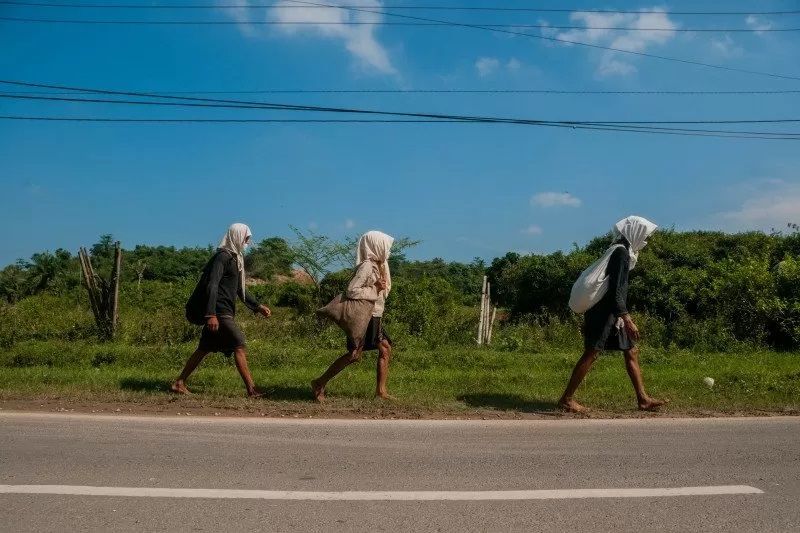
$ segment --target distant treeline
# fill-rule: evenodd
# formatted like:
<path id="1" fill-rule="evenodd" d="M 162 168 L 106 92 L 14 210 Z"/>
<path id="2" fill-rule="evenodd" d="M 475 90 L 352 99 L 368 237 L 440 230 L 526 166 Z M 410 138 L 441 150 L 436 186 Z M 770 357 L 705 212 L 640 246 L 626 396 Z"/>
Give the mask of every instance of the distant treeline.
<path id="1" fill-rule="evenodd" d="M 648 344 L 724 351 L 745 344 L 788 349 L 800 349 L 800 234 L 794 226 L 784 234 L 658 231 L 650 240 L 631 276 L 629 303 L 645 329 Z M 580 322 L 566 306 L 572 283 L 586 266 L 595 260 L 612 241 L 608 234 L 570 251 L 543 255 L 508 254 L 487 264 L 478 258 L 470 263 L 448 262 L 443 260 L 409 261 L 402 250 L 416 243 L 404 238 L 392 261 L 394 289 L 386 317 L 409 335 L 455 342 L 472 342 L 472 324 L 478 314 L 468 309 L 479 304 L 482 276 L 489 275 L 495 301 L 508 312 L 502 313 L 507 329 L 568 327 L 577 332 Z M 254 245 L 247 256 L 248 275 L 259 280 L 251 289 L 271 305 L 294 308 L 303 317 L 343 288 L 348 278 L 352 240 L 337 242 L 322 236 L 297 233 L 297 239 L 290 241 L 275 236 Z M 140 245 L 123 251 L 123 285 L 126 295 L 143 283 L 148 294 L 159 283 L 165 286 L 156 292 L 181 314 L 180 303 L 212 253 L 212 247 L 182 248 Z M 0 311 L 9 311 L 21 300 L 43 294 L 79 294 L 81 274 L 76 256 L 61 248 L 53 252 L 43 252 L 0 270 Z M 113 237 L 105 235 L 89 249 L 97 271 L 106 272 L 113 253 Z M 515 343 L 513 335 L 499 336 L 507 342 Z M 128 301 L 124 307 L 149 305 Z M 309 276 L 292 275 L 299 268 Z"/>

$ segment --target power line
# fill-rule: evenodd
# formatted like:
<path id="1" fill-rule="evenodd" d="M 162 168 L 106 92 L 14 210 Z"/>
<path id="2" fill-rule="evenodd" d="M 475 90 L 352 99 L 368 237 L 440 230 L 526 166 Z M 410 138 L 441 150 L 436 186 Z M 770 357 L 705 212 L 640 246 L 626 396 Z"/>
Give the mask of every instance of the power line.
<path id="1" fill-rule="evenodd" d="M 732 134 L 753 135 L 788 136 L 800 138 L 800 132 L 784 132 L 745 130 L 728 130 L 712 129 L 690 128 L 681 128 L 669 127 L 651 126 L 643 125 L 639 126 L 616 123 L 610 123 L 613 127 L 631 128 L 638 130 L 650 130 L 667 131 L 690 132 L 719 133 Z M 598 125 L 605 125 L 605 123 L 595 123 Z"/>
<path id="2" fill-rule="evenodd" d="M 369 13 L 425 22 L 437 22 L 456 26 L 513 35 L 525 36 L 537 39 L 610 51 L 643 57 L 722 70 L 796 81 L 800 81 L 800 77 L 738 68 L 686 59 L 635 51 L 549 36 L 539 35 L 506 29 L 487 27 L 487 26 L 398 14 L 380 10 L 357 8 L 318 3 L 301 0 L 284 0 L 305 6 L 314 6 L 341 9 L 349 11 Z"/>
<path id="3" fill-rule="evenodd" d="M 270 109 L 284 110 L 359 113 L 433 119 L 440 121 L 528 125 L 604 131 L 633 132 L 656 134 L 712 137 L 787 140 L 794 140 L 800 137 L 788 132 L 742 132 L 726 130 L 691 129 L 651 125 L 655 124 L 758 123 L 762 121 L 631 121 L 615 123 L 607 122 L 551 121 L 490 117 L 480 117 L 453 115 L 409 113 L 337 108 L 326 108 L 311 106 L 300 106 L 231 100 L 222 100 L 149 94 L 71 87 L 0 80 L 0 83 L 33 87 L 68 89 L 78 91 L 93 93 L 163 98 L 181 101 L 220 102 L 236 104 L 228 106 L 215 106 L 221 107 Z M 241 123 L 256 122 L 261 119 L 193 119 L 194 122 L 212 121 L 216 120 L 229 123 Z M 145 121 L 156 122 L 160 120 L 171 123 L 181 119 L 131 119 L 132 122 Z M 781 122 L 794 122 L 800 120 L 788 119 L 774 119 Z M 103 119 L 97 121 L 108 121 L 112 119 Z"/>
<path id="4" fill-rule="evenodd" d="M 789 15 L 800 15 L 800 10 L 758 11 L 662 11 L 607 9 L 555 8 L 506 7 L 486 6 L 452 6 L 430 5 L 383 5 L 380 9 L 397 10 L 463 11 L 501 12 L 562 13 L 582 12 L 587 13 L 630 14 L 650 14 L 655 13 L 667 15 L 706 16 L 735 16 L 758 15 L 766 16 Z M 1 0 L 0 5 L 7 5 L 37 7 L 102 9 L 296 9 L 301 6 L 265 4 L 187 4 L 179 5 L 117 4 L 89 3 L 70 3 L 30 2 L 10 0 Z M 343 5 L 334 7 L 345 9 L 359 9 L 377 7 L 368 5 Z M 315 6 L 309 5 L 308 8 L 329 9 L 334 6 L 319 5 Z"/>
<path id="5" fill-rule="evenodd" d="M 355 110 L 357 112 L 407 116 L 439 117 L 435 119 L 413 120 L 381 119 L 377 120 L 355 119 L 185 119 L 189 122 L 254 123 L 264 122 L 269 123 L 399 123 L 407 122 L 414 123 L 437 122 L 456 123 L 509 124 L 586 129 L 605 131 L 622 131 L 648 133 L 681 134 L 700 136 L 773 139 L 800 139 L 800 133 L 784 132 L 725 130 L 668 127 L 662 125 L 708 124 L 726 124 L 747 123 L 751 124 L 778 123 L 800 123 L 800 119 L 701 121 L 602 121 L 553 121 L 448 115 L 421 114 Z M 275 109 L 275 107 L 232 105 L 222 105 L 166 102 L 150 102 L 95 99 L 59 99 L 50 100 L 92 103 L 104 103 L 191 107 L 257 109 Z M 179 123 L 182 119 L 125 119 L 126 122 L 154 122 Z M 297 110 L 315 110 L 320 109 L 303 106 Z M 98 119 L 94 122 L 115 121 L 112 119 Z M 277 109 L 285 110 L 282 106 Z"/>
<path id="6" fill-rule="evenodd" d="M 4 95 L 0 94 L 0 98 L 61 102 L 178 107 L 194 107 L 216 109 L 262 109 L 269 110 L 327 112 L 397 116 L 433 119 L 443 119 L 463 121 L 484 121 L 514 123 L 534 125 L 541 124 L 586 125 L 592 126 L 651 125 L 721 124 L 759 124 L 800 123 L 800 119 L 751 119 L 673 120 L 597 121 L 575 120 L 548 120 L 427 113 L 383 111 L 352 108 L 342 108 L 281 104 L 265 102 L 252 102 L 189 98 L 188 100 L 200 100 L 204 103 L 192 102 L 167 102 L 97 98 L 76 98 L 23 95 Z M 136 95 L 136 93 L 127 93 L 112 91 L 102 91 L 102 94 Z M 144 95 L 161 98 L 179 98 L 163 95 Z M 0 83 L 9 83 L 1 79 Z"/>
<path id="7" fill-rule="evenodd" d="M 580 129 L 596 129 L 606 131 L 623 131 L 642 130 L 646 133 L 658 133 L 650 130 L 656 130 L 680 132 L 694 132 L 698 135 L 736 134 L 741 133 L 749 134 L 790 136 L 795 134 L 790 133 L 754 132 L 739 132 L 712 130 L 696 130 L 645 125 L 649 122 L 622 122 L 615 124 L 606 122 L 582 123 L 576 121 L 562 122 L 525 120 L 490 117 L 477 117 L 452 115 L 404 113 L 367 110 L 332 108 L 325 108 L 309 106 L 294 106 L 282 104 L 273 104 L 261 102 L 250 102 L 234 100 L 221 100 L 126 92 L 61 86 L 10 81 L 0 81 L 7 84 L 26 86 L 56 88 L 93 93 L 134 96 L 155 97 L 183 101 L 218 102 L 232 103 L 237 105 L 215 107 L 235 107 L 242 108 L 247 106 L 262 109 L 297 110 L 308 111 L 326 111 L 350 113 L 362 113 L 384 115 L 420 117 L 441 119 L 441 121 L 518 124 L 565 127 Z M 238 119 L 219 119 L 223 121 L 234 122 Z M 724 121 L 728 123 L 741 122 L 747 121 Z M 792 119 L 778 119 L 782 121 L 792 121 Z M 693 121 L 697 123 L 709 123 L 704 121 Z M 672 120 L 670 123 L 681 123 Z M 120 102 L 118 99 L 111 102 Z"/>
<path id="8" fill-rule="evenodd" d="M 47 19 L 12 17 L 2 16 L 0 21 L 28 23 L 78 24 L 95 25 L 171 25 L 228 26 L 244 24 L 258 26 L 377 26 L 400 27 L 451 28 L 453 24 L 445 23 L 405 22 L 321 21 L 253 21 L 243 22 L 231 20 L 222 21 L 174 20 L 98 20 L 76 19 Z M 607 27 L 563 25 L 506 23 L 507 24 L 480 24 L 487 28 L 512 28 L 562 30 L 642 31 L 655 32 L 702 33 L 753 33 L 776 32 L 799 32 L 800 28 L 766 28 L 762 29 L 746 28 L 676 28 L 654 27 L 625 27 L 611 26 Z"/>
<path id="9" fill-rule="evenodd" d="M 128 91 L 118 91 L 35 83 L 6 80 L 0 80 L 0 84 L 37 88 L 44 88 L 66 90 L 92 94 L 154 98 L 173 100 L 184 102 L 200 102 L 220 104 L 233 104 L 232 107 L 254 106 L 264 109 L 305 111 L 357 113 L 380 115 L 407 116 L 421 118 L 454 118 L 448 115 L 390 112 L 330 107 L 307 106 L 244 101 L 240 100 L 202 98 L 182 96 L 176 96 Z"/>
<path id="10" fill-rule="evenodd" d="M 261 90 L 237 91 L 139 91 L 139 94 L 150 96 L 196 95 L 257 94 L 485 94 L 492 95 L 525 94 L 548 95 L 638 95 L 644 96 L 663 95 L 673 96 L 762 95 L 775 95 L 800 94 L 800 89 L 796 90 L 567 90 L 545 89 L 265 89 Z M 76 91 L 0 91 L 0 94 L 13 95 L 75 95 Z"/>
<path id="11" fill-rule="evenodd" d="M 527 33 L 499 27 L 442 20 L 393 13 L 381 10 L 367 9 L 360 7 L 335 5 L 297 0 L 285 0 L 303 7 L 310 7 L 332 9 L 336 9 L 382 15 L 421 22 L 433 23 L 456 27 L 461 27 L 527 37 L 554 42 L 610 51 L 643 57 L 715 69 L 790 80 L 800 81 L 800 77 L 732 67 L 693 60 L 642 52 L 549 36 Z M 102 6 L 121 7 L 107 4 L 70 4 L 26 3 L 1 0 L 0 4 L 17 5 L 23 5 L 83 7 L 97 7 Z M 773 12 L 702 12 L 705 14 L 800 14 L 800 11 L 775 11 Z M 529 10 L 534 8 L 490 8 L 512 10 L 525 9 Z M 701 12 L 672 12 L 672 14 L 686 14 L 691 13 L 700 14 Z M 588 12 L 614 12 L 610 10 L 589 10 Z M 410 6 L 396 6 L 397 9 Z M 654 13 L 642 11 L 636 11 L 640 13 Z M 467 9 L 479 9 L 474 6 Z M 558 10 L 562 11 L 574 11 L 572 10 Z"/>
<path id="12" fill-rule="evenodd" d="M 0 119 L 9 120 L 54 121 L 102 122 L 183 123 L 312 123 L 378 123 L 382 124 L 389 123 L 469 123 L 471 121 L 423 119 L 230 119 L 186 118 L 118 118 L 96 117 L 63 117 L 41 116 L 0 116 Z"/>
<path id="13" fill-rule="evenodd" d="M 136 123 L 177 124 L 208 124 L 221 123 L 225 124 L 326 123 L 338 124 L 347 123 L 363 124 L 376 123 L 465 123 L 484 124 L 489 123 L 498 124 L 498 122 L 484 121 L 438 120 L 348 119 L 243 119 L 149 118 L 71 117 L 0 115 L 0 120 L 61 122 Z M 723 130 L 704 130 L 657 128 L 645 128 L 618 126 L 569 125 L 550 123 L 542 123 L 538 126 L 586 130 L 652 134 L 703 137 L 774 140 L 800 140 L 800 134 L 769 132 L 739 132 Z"/>

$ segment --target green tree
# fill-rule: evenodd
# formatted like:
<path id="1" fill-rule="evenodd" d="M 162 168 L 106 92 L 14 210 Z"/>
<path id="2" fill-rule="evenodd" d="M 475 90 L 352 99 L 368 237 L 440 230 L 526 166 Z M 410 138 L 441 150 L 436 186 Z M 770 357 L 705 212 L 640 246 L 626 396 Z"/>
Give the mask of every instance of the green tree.
<path id="1" fill-rule="evenodd" d="M 65 277 L 71 265 L 71 254 L 67 251 L 63 249 L 58 249 L 53 253 L 47 252 L 35 253 L 25 265 L 27 280 L 29 287 L 28 293 L 35 294 L 43 291 L 54 286 L 59 282 L 66 283 Z"/>
<path id="2" fill-rule="evenodd" d="M 0 271 L 0 297 L 6 301 L 13 304 L 26 295 L 28 283 L 27 278 L 27 274 L 24 267 L 24 263 L 18 262 L 17 264 L 9 265 Z"/>
<path id="3" fill-rule="evenodd" d="M 246 265 L 248 273 L 252 276 L 267 280 L 276 275 L 291 275 L 292 267 L 295 261 L 295 253 L 290 245 L 285 239 L 278 237 L 271 237 L 263 240 L 252 248 L 246 257 Z"/>
<path id="4" fill-rule="evenodd" d="M 321 282 L 325 275 L 331 271 L 335 266 L 342 266 L 347 256 L 347 243 L 338 242 L 325 235 L 318 234 L 310 230 L 305 232 L 293 226 L 289 226 L 295 234 L 296 239 L 291 248 L 294 262 L 312 278 L 316 287 L 319 288 Z"/>

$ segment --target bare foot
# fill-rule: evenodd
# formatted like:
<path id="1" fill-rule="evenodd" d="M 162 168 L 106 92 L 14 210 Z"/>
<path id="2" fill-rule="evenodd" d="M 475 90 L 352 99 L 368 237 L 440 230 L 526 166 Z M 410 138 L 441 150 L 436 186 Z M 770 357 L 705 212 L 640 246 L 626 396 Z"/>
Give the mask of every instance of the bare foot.
<path id="1" fill-rule="evenodd" d="M 319 403 L 323 403 L 325 400 L 325 386 L 316 379 L 311 381 L 312 392 L 314 397 L 314 400 Z"/>
<path id="2" fill-rule="evenodd" d="M 256 399 L 261 398 L 265 396 L 265 393 L 257 389 L 254 389 L 250 391 L 249 390 L 247 394 L 249 398 Z"/>
<path id="3" fill-rule="evenodd" d="M 387 393 L 383 393 L 377 392 L 375 396 L 376 398 L 387 401 L 395 401 L 396 399 L 395 397 Z"/>
<path id="4" fill-rule="evenodd" d="M 589 410 L 583 406 L 575 401 L 571 399 L 567 400 L 559 400 L 559 406 L 566 411 L 572 413 L 584 413 Z"/>
<path id="5" fill-rule="evenodd" d="M 178 380 L 172 384 L 170 388 L 171 392 L 178 394 L 182 394 L 187 395 L 192 393 L 188 389 L 185 384 L 182 380 Z"/>
<path id="6" fill-rule="evenodd" d="M 669 400 L 660 400 L 649 398 L 645 400 L 638 403 L 638 409 L 644 411 L 656 411 L 662 406 L 669 402 Z"/>

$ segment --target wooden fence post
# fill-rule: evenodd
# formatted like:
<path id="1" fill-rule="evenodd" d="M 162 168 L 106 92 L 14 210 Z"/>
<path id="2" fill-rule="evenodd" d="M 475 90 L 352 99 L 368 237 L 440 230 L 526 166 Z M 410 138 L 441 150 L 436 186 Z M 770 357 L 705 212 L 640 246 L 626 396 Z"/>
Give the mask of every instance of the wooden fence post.
<path id="1" fill-rule="evenodd" d="M 116 330 L 119 314 L 119 291 L 121 272 L 121 256 L 122 256 L 120 243 L 118 240 L 115 244 L 114 263 L 112 267 L 110 283 L 111 283 L 107 316 L 109 328 L 109 337 L 112 341 L 116 335 Z"/>
<path id="2" fill-rule="evenodd" d="M 486 302 L 484 308 L 484 318 L 483 323 L 484 327 L 483 332 L 483 343 L 484 345 L 488 344 L 490 321 L 491 299 L 491 284 L 487 281 L 486 298 Z"/>
<path id="3" fill-rule="evenodd" d="M 490 322 L 487 340 L 486 344 L 489 345 L 491 344 L 493 329 L 493 324 L 494 326 L 497 310 L 497 306 L 494 306 L 493 309 Z"/>
<path id="4" fill-rule="evenodd" d="M 487 296 L 487 288 L 488 280 L 487 276 L 484 276 L 483 281 L 481 297 L 480 314 L 478 331 L 477 342 L 478 346 L 483 344 L 484 323 L 485 317 L 485 311 Z"/>

